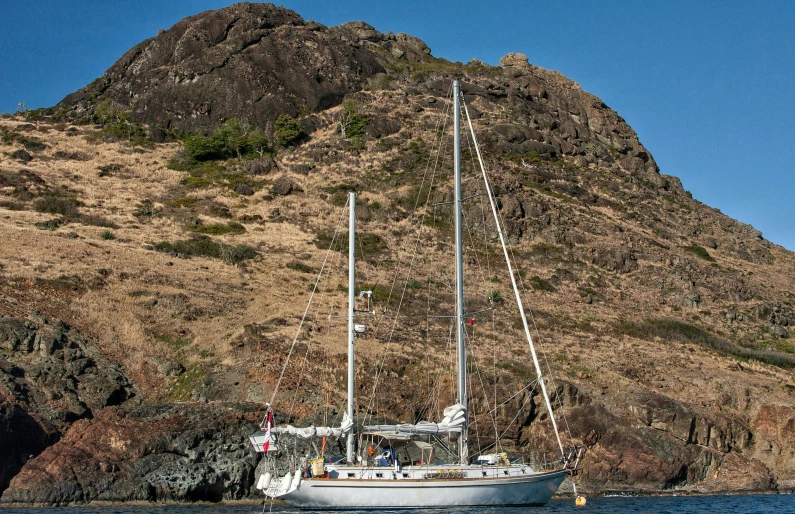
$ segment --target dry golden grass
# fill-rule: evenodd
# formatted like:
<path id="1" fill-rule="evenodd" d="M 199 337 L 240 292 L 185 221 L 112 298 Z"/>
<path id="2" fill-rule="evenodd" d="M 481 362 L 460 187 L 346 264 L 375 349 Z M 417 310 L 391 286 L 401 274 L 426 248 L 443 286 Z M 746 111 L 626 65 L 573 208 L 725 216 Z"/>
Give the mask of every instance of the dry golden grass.
<path id="1" fill-rule="evenodd" d="M 285 175 L 305 192 L 269 199 L 269 186 L 245 199 L 224 188 L 186 190 L 179 184 L 186 174 L 164 168 L 177 145 L 158 145 L 152 150 L 133 150 L 123 144 L 89 144 L 84 138 L 57 131 L 33 132 L 50 146 L 25 166 L 51 185 L 69 189 L 82 203 L 81 212 L 107 218 L 118 226 L 110 230 L 116 239 L 102 239 L 106 229 L 73 222 L 48 232 L 33 225 L 54 215 L 0 208 L 0 261 L 4 277 L 31 281 L 77 275 L 87 287 L 70 293 L 79 328 L 96 338 L 103 350 L 126 367 L 146 397 L 168 397 L 179 378 L 167 377 L 162 363 L 175 362 L 212 371 L 237 370 L 247 374 L 233 397 L 260 399 L 269 395 L 285 352 L 296 335 L 315 273 L 302 273 L 286 265 L 297 261 L 319 271 L 327 252 L 314 244 L 316 234 L 333 232 L 342 210 L 319 197 L 332 184 L 355 183 L 400 153 L 397 147 L 381 152 L 364 151 L 306 173 L 290 171 L 298 165 L 309 165 L 323 145 L 339 145 L 331 111 L 320 114 L 320 126 L 307 144 L 279 156 L 280 169 L 264 177 L 268 184 Z M 592 394 L 609 391 L 616 406 L 631 395 L 632 388 L 642 386 L 692 404 L 720 410 L 727 394 L 738 410 L 744 396 L 787 399 L 780 382 L 793 382 L 792 373 L 760 364 L 743 365 L 698 346 L 662 341 L 640 341 L 613 333 L 617 320 L 651 317 L 687 317 L 712 310 L 702 322 L 725 331 L 719 312 L 729 304 L 711 293 L 710 284 L 699 282 L 696 287 L 704 302 L 700 310 L 687 309 L 669 299 L 686 291 L 690 284 L 651 256 L 639 254 L 639 271 L 627 274 L 609 272 L 584 262 L 572 264 L 576 278 L 559 282 L 555 291 L 535 291 L 529 284 L 533 275 L 549 280 L 565 262 L 537 263 L 528 252 L 533 244 L 550 243 L 543 237 L 526 237 L 515 249 L 525 276 L 527 306 L 536 308 L 537 341 L 554 376 L 571 378 Z M 425 226 L 411 274 L 406 273 L 414 252 L 412 231 L 416 221 L 409 217 L 397 221 L 384 214 L 397 192 L 395 188 L 378 186 L 359 195 L 383 207 L 370 221 L 360 221 L 360 231 L 381 235 L 389 247 L 375 262 L 359 262 L 359 280 L 388 288 L 400 263 L 394 298 L 400 297 L 403 279 L 417 279 L 423 287 L 408 290 L 402 317 L 394 322 L 395 304 L 369 321 L 371 334 L 357 342 L 357 358 L 370 370 L 385 359 L 405 357 L 411 361 L 407 375 L 391 379 L 422 382 L 436 375 L 451 358 L 447 322 L 433 322 L 426 333 L 425 315 L 451 311 L 452 263 L 444 264 L 450 237 Z M 260 257 L 237 266 L 206 258 L 181 259 L 150 250 L 152 244 L 189 238 L 191 234 L 182 217 L 191 215 L 190 208 L 140 221 L 133 213 L 141 201 L 149 199 L 164 213 L 170 200 L 186 196 L 225 205 L 235 218 L 258 215 L 265 221 L 245 224 L 244 234 L 212 237 L 217 241 L 256 248 Z M 471 353 L 481 369 L 496 374 L 493 362 L 522 366 L 529 372 L 529 354 L 513 304 L 507 273 L 486 269 L 485 254 L 467 261 L 469 280 L 486 279 L 470 291 L 470 305 L 482 304 L 491 289 L 499 289 L 506 301 L 495 314 L 498 329 L 492 334 L 489 315 L 477 317 Z M 346 256 L 335 251 L 327 264 L 329 277 L 321 284 L 308 318 L 315 330 L 298 335 L 299 346 L 315 357 L 336 362 L 346 353 L 344 321 L 327 317 L 345 312 Z M 794 291 L 795 261 L 790 253 L 773 246 L 774 264 L 751 264 L 722 249 L 708 250 L 717 262 L 716 281 L 728 268 L 771 303 L 780 291 Z M 627 220 L 609 207 L 562 204 L 571 214 L 621 228 L 623 235 L 592 235 L 589 245 L 631 246 L 638 238 L 655 238 L 651 228 Z M 405 142 L 420 136 L 430 142 L 433 136 L 407 104 L 394 113 L 408 117 Z M 605 302 L 585 303 L 579 293 L 583 286 L 593 287 L 589 277 L 598 277 Z M 656 271 L 665 276 L 664 293 L 644 283 L 644 273 Z M 8 157 L 11 147 L 0 147 L 0 169 L 13 171 L 24 167 Z M 424 297 L 429 273 L 433 289 L 446 294 L 429 307 Z M 79 161 L 54 157 L 57 151 L 79 152 L 91 158 Z M 264 336 L 247 341 L 246 326 L 266 326 Z M 694 260 L 673 241 L 671 253 L 682 261 Z M 374 92 L 364 104 L 387 100 L 393 92 Z M 342 380 L 339 369 L 327 364 L 315 364 L 318 374 L 330 366 L 335 381 Z M 196 215 L 207 224 L 231 221 L 204 213 Z M 368 393 L 374 376 L 368 372 L 359 377 Z M 99 168 L 117 164 L 118 171 L 99 177 Z M 713 269 L 695 260 L 693 275 Z M 737 308 L 748 310 L 761 300 L 733 303 Z M 22 121 L 1 120 L 0 127 L 16 128 Z M 13 200 L 8 189 L 0 191 L 0 200 Z M 268 222 L 277 209 L 284 221 Z M 299 366 L 305 354 L 299 351 L 293 365 Z M 453 382 L 442 378 L 446 392 Z M 557 198 L 539 190 L 552 203 Z M 499 251 L 488 257 L 492 266 Z M 518 384 L 524 377 L 506 379 Z M 297 367 L 289 376 L 298 380 Z M 388 341 L 394 324 L 396 335 Z"/>

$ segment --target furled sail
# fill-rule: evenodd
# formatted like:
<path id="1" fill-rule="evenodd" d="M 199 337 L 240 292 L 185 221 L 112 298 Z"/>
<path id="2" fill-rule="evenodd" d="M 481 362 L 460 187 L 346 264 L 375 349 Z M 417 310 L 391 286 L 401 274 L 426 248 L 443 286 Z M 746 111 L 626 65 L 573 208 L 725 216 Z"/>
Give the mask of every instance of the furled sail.
<path id="1" fill-rule="evenodd" d="M 344 413 L 342 422 L 340 427 L 318 427 L 314 426 L 304 427 L 296 427 L 289 425 L 275 427 L 271 429 L 273 433 L 282 434 L 291 434 L 304 439 L 308 439 L 316 437 L 338 437 L 350 431 L 353 425 L 353 422 L 346 413 Z"/>
<path id="2" fill-rule="evenodd" d="M 365 433 L 378 434 L 390 436 L 430 435 L 456 433 L 460 433 L 465 422 L 466 412 L 466 408 L 460 404 L 456 404 L 444 409 L 444 419 L 439 423 L 421 421 L 415 424 L 377 425 L 370 425 L 362 427 Z"/>

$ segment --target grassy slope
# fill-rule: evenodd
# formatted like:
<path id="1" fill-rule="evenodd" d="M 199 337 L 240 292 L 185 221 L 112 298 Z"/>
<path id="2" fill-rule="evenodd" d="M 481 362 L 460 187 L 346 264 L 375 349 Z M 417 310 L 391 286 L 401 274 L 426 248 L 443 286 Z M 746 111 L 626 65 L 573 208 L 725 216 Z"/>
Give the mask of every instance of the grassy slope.
<path id="1" fill-rule="evenodd" d="M 382 141 L 369 140 L 364 151 L 349 151 L 334 130 L 333 111 L 319 115 L 320 128 L 309 142 L 279 156 L 279 169 L 259 178 L 261 190 L 246 198 L 223 186 L 188 188 L 181 184 L 188 174 L 165 168 L 177 144 L 138 150 L 122 143 L 89 143 L 85 138 L 93 129 L 79 127 L 77 136 L 41 122 L 31 134 L 47 143 L 25 166 L 8 156 L 19 144 L 0 146 L 0 171 L 13 174 L 24 167 L 39 176 L 50 189 L 79 200 L 81 213 L 106 218 L 115 229 L 72 221 L 49 231 L 34 226 L 57 216 L 33 210 L 34 198 L 22 198 L 9 187 L 0 188 L 1 279 L 0 312 L 16 316 L 34 308 L 67 320 L 97 339 L 106 353 L 123 364 L 148 399 L 190 399 L 197 390 L 203 395 L 259 401 L 268 399 L 285 351 L 293 339 L 314 275 L 325 257 L 323 240 L 315 245 L 318 234 L 331 234 L 340 214 L 340 192 L 356 184 L 366 208 L 359 230 L 380 236 L 387 246 L 359 266 L 364 282 L 385 287 L 391 282 L 390 262 L 409 262 L 412 248 L 403 237 L 411 231 L 411 218 L 395 215 L 389 205 L 409 205 L 417 180 L 401 173 L 407 162 L 423 170 L 411 141 L 433 139 L 434 113 L 416 114 L 410 104 L 402 106 L 390 92 L 371 92 L 359 97 L 365 110 L 389 101 L 404 122 L 401 132 Z M 644 332 L 643 320 L 676 319 L 735 344 L 792 355 L 792 344 L 767 333 L 761 310 L 793 305 L 795 258 L 781 247 L 767 244 L 768 262 L 753 263 L 719 247 L 707 250 L 714 263 L 688 248 L 699 242 L 679 220 L 699 218 L 699 223 L 719 225 L 722 215 L 686 197 L 663 199 L 643 194 L 643 185 L 621 182 L 602 169 L 569 168 L 538 162 L 537 167 L 575 175 L 593 191 L 631 206 L 586 205 L 549 182 L 545 188 L 528 178 L 524 188 L 554 216 L 589 220 L 590 232 L 579 222 L 570 229 L 582 236 L 582 244 L 558 244 L 549 232 L 528 230 L 515 248 L 552 375 L 569 379 L 617 410 L 632 402 L 634 389 L 648 389 L 700 408 L 753 417 L 763 396 L 768 403 L 791 403 L 793 375 L 789 370 L 718 353 L 708 345 L 681 339 L 682 326 Z M 376 412 L 393 405 L 407 421 L 426 400 L 431 386 L 434 408 L 448 404 L 453 382 L 437 370 L 450 358 L 447 327 L 436 323 L 429 338 L 411 322 L 401 320 L 389 346 L 370 336 L 359 343 L 363 403 L 369 395 L 375 364 L 384 357 L 390 366 Z M 296 364 L 287 375 L 287 391 L 301 399 L 294 412 L 307 415 L 318 407 L 325 380 L 331 382 L 332 403 L 341 405 L 345 344 L 342 323 L 329 323 L 326 315 L 344 311 L 344 257 L 336 253 L 331 260 L 332 279 L 320 289 L 312 330 L 300 333 Z M 506 308 L 498 311 L 500 345 L 492 344 L 488 317 L 479 318 L 473 337 L 481 343 L 473 352 L 487 384 L 498 374 L 501 393 L 514 392 L 529 375 L 526 343 L 521 341 L 518 318 Z M 196 218 L 205 226 L 239 220 L 246 229 L 242 234 L 212 235 L 213 241 L 256 248 L 259 257 L 236 265 L 200 256 L 186 259 L 152 250 L 158 242 L 184 240 L 193 235 Z M 433 242 L 417 259 L 403 309 L 423 317 L 427 309 L 424 290 L 429 269 L 434 290 L 450 291 L 451 272 L 438 264 L 449 248 L 449 237 L 431 227 L 422 238 Z M 636 249 L 637 269 L 624 273 L 611 271 L 588 257 L 601 246 Z M 467 263 L 472 275 L 488 275 L 490 281 L 473 291 L 471 305 L 478 305 L 494 287 L 511 303 L 507 277 L 486 269 L 486 253 Z M 304 191 L 282 197 L 269 194 L 270 185 L 280 176 L 287 176 Z M 522 173 L 521 165 L 504 161 L 495 167 L 499 183 Z M 682 296 L 694 287 L 703 300 L 697 309 L 683 305 Z M 391 320 L 373 321 L 375 332 L 388 338 Z M 139 215 L 143 201 L 152 200 L 155 216 Z M 22 121 L 3 119 L 0 126 L 15 131 Z M 58 151 L 82 153 L 81 161 L 55 155 Z M 726 311 L 741 313 L 744 321 L 727 322 Z M 451 304 L 447 293 L 438 300 L 440 311 Z M 739 287 L 752 293 L 733 297 L 729 292 Z M 173 377 L 173 362 L 187 370 Z M 307 390 L 293 386 L 303 375 Z M 113 171 L 100 178 L 100 169 L 111 165 Z M 607 186 L 619 181 L 621 194 Z M 212 376 L 214 390 L 201 382 Z M 687 277 L 699 277 L 696 285 L 687 284 Z M 308 349 L 311 363 L 301 368 Z"/>

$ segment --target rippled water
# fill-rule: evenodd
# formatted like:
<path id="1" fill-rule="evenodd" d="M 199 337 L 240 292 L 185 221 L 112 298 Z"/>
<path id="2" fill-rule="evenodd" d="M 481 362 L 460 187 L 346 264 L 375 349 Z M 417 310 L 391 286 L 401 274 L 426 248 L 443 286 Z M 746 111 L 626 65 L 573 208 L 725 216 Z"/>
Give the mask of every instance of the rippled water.
<path id="1" fill-rule="evenodd" d="M 455 512 L 465 514 L 520 514 L 537 512 L 547 514 L 573 513 L 592 514 L 709 514 L 759 514 L 764 513 L 787 514 L 795 514 L 795 495 L 734 495 L 730 496 L 668 497 L 623 497 L 589 498 L 585 507 L 580 508 L 574 507 L 574 499 L 554 500 L 545 507 L 535 508 L 512 508 L 462 509 Z M 40 508 L 14 508 L 2 509 L 3 513 L 14 514 L 186 514 L 259 514 L 263 512 L 263 505 L 171 505 L 169 506 L 119 506 Z M 449 510 L 441 509 L 419 511 L 415 510 L 391 511 L 395 514 L 415 514 L 419 512 L 438 514 L 451 514 Z M 271 511 L 280 513 L 299 512 L 307 513 L 313 511 L 302 511 L 274 505 Z M 269 505 L 265 505 L 265 512 L 271 510 Z"/>

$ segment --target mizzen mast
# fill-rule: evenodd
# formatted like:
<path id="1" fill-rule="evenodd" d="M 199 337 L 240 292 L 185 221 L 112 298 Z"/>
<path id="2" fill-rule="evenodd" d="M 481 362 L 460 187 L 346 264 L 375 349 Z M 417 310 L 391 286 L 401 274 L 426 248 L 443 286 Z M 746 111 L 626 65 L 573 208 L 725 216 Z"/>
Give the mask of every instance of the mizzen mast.
<path id="1" fill-rule="evenodd" d="M 349 419 L 353 422 L 354 416 L 354 367 L 355 331 L 354 318 L 355 296 L 355 234 L 356 220 L 355 216 L 356 192 L 349 192 L 349 242 L 348 246 L 349 254 L 348 297 L 348 356 L 347 407 Z M 347 435 L 346 444 L 346 461 L 349 463 L 354 463 L 354 432 L 353 425 Z"/>

